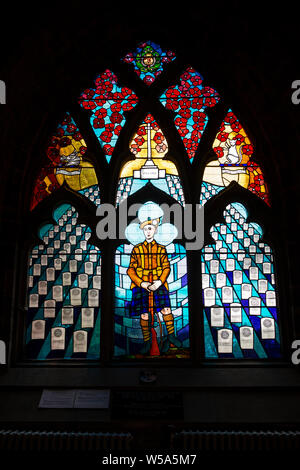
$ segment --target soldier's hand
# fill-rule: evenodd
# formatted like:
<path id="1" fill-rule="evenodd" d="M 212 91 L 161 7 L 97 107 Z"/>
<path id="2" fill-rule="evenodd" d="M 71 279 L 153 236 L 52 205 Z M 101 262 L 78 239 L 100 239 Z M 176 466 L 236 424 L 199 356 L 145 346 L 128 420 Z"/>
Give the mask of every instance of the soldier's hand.
<path id="1" fill-rule="evenodd" d="M 157 290 L 162 284 L 163 283 L 159 280 L 154 281 L 149 287 L 148 290 L 153 291 Z"/>
<path id="2" fill-rule="evenodd" d="M 143 281 L 140 286 L 146 290 L 149 291 L 149 289 L 148 289 L 151 284 L 151 283 L 147 281 Z"/>

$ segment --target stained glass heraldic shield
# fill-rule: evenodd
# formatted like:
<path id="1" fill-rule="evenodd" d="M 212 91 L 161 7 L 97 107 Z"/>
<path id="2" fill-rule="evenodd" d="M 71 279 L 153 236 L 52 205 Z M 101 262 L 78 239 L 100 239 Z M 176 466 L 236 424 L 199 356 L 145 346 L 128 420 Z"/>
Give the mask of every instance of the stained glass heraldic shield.
<path id="1" fill-rule="evenodd" d="M 188 250 L 176 222 L 167 219 L 162 201 L 169 205 L 172 201 L 185 211 L 187 202 L 185 188 L 191 186 L 188 177 L 206 159 L 202 180 L 198 180 L 198 188 L 189 188 L 189 193 L 198 190 L 200 207 L 217 197 L 234 182 L 265 203 L 267 209 L 272 204 L 261 166 L 255 160 L 255 149 L 234 110 L 225 108 L 221 97 L 190 64 L 175 77 L 170 74 L 168 85 L 153 97 L 157 116 L 145 109 L 144 96 L 148 97 L 153 83 L 163 75 L 166 83 L 171 64 L 176 64 L 176 53 L 147 40 L 119 60 L 127 67 L 128 83 L 121 82 L 115 72 L 107 69 L 100 72 L 92 86 L 83 90 L 78 99 L 79 113 L 87 115 L 99 149 L 89 154 L 84 132 L 68 111 L 54 131 L 45 150 L 47 164 L 40 168 L 32 194 L 30 210 L 35 213 L 48 197 L 64 186 L 73 197 L 71 202 L 56 199 L 48 215 L 48 221 L 41 224 L 37 232 L 40 242 L 31 247 L 28 261 L 25 340 L 26 358 L 34 360 L 101 360 L 100 345 L 107 334 L 113 334 L 112 360 L 164 359 L 173 361 L 192 358 L 190 347 L 191 338 L 202 343 L 205 359 L 275 359 L 281 357 L 280 331 L 273 248 L 262 238 L 264 229 L 248 216 L 247 204 L 238 200 L 223 205 L 223 222 L 217 221 L 210 227 L 211 242 L 201 248 L 201 261 L 195 281 L 199 287 L 198 292 L 189 288 L 189 261 L 196 253 Z M 94 204 L 95 210 L 105 203 L 113 204 L 116 209 L 147 191 L 148 199 L 144 196 L 136 212 L 136 219 L 127 223 L 124 240 L 114 247 L 114 280 L 109 292 L 102 292 L 101 287 L 106 271 L 102 264 L 101 251 L 113 249 L 102 240 L 98 242 L 93 225 L 79 222 L 86 204 Z M 223 122 L 215 129 L 209 159 L 199 152 L 199 144 L 208 127 L 209 120 L 219 106 L 224 108 Z M 101 322 L 101 308 L 103 296 L 114 296 L 113 331 L 104 331 Z M 119 175 L 112 202 L 99 188 L 98 181 L 111 175 L 112 165 Z M 193 303 L 193 315 L 202 316 L 202 322 L 191 322 L 190 307 Z M 133 90 L 137 75 L 141 81 L 140 91 Z M 122 143 L 122 155 L 127 151 L 126 161 L 120 158 L 119 138 Z M 191 329 L 190 324 L 202 324 L 202 330 Z M 146 111 L 141 119 L 139 106 Z M 184 166 L 187 170 L 183 176 L 179 170 Z M 127 139 L 127 128 L 134 129 Z M 178 147 L 173 156 L 171 150 Z"/>

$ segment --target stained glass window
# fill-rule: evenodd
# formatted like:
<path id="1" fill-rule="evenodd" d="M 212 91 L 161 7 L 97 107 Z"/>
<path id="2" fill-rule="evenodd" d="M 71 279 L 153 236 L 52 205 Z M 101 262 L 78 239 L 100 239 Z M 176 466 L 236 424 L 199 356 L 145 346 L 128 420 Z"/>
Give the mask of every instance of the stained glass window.
<path id="1" fill-rule="evenodd" d="M 78 215 L 74 208 L 68 204 L 62 204 L 54 210 L 53 217 L 56 223 L 43 225 L 39 231 L 41 243 L 33 248 L 29 257 L 28 280 L 28 306 L 26 341 L 27 357 L 31 359 L 72 359 L 77 358 L 98 359 L 100 354 L 100 304 L 101 282 L 101 258 L 99 249 L 88 243 L 91 233 L 90 227 L 78 223 Z"/>
<path id="2" fill-rule="evenodd" d="M 162 131 L 151 114 L 148 114 L 136 132 L 130 143 L 130 151 L 136 157 L 124 165 L 121 171 L 117 194 L 117 204 L 144 186 L 149 182 L 159 189 L 172 196 L 180 204 L 184 205 L 184 195 L 178 172 L 174 163 L 164 158 L 168 150 L 168 144 Z"/>
<path id="3" fill-rule="evenodd" d="M 147 85 L 151 85 L 155 80 L 162 72 L 165 65 L 175 59 L 175 55 L 171 50 L 163 51 L 160 46 L 150 41 L 146 41 L 139 44 L 135 52 L 129 52 L 123 59 L 124 62 L 133 65 L 135 71 L 142 81 Z"/>
<path id="4" fill-rule="evenodd" d="M 114 297 L 113 309 L 102 314 L 114 319 L 113 355 L 108 331 L 102 331 L 101 346 L 116 361 L 160 358 L 173 359 L 191 359 L 190 337 L 203 346 L 205 359 L 276 359 L 281 357 L 281 335 L 279 328 L 277 286 L 273 248 L 263 239 L 263 228 L 248 219 L 247 208 L 238 201 L 225 206 L 224 221 L 216 223 L 209 229 L 214 242 L 202 247 L 198 280 L 195 268 L 192 280 L 188 268 L 196 253 L 188 250 L 187 237 L 179 232 L 179 222 L 169 223 L 167 209 L 153 200 L 158 193 L 160 200 L 171 198 L 184 216 L 188 208 L 183 189 L 188 187 L 190 199 L 196 201 L 199 189 L 193 175 L 199 178 L 201 187 L 200 206 L 218 195 L 217 201 L 222 204 L 220 193 L 234 181 L 270 206 L 270 194 L 255 154 L 254 146 L 236 115 L 229 108 L 220 126 L 209 129 L 208 120 L 215 113 L 221 98 L 216 90 L 205 84 L 201 75 L 190 65 L 174 79 L 175 66 L 167 83 L 170 63 L 177 60 L 174 52 L 151 41 L 144 41 L 122 59 L 122 85 L 110 69 L 97 76 L 94 86 L 83 91 L 79 98 L 79 113 L 88 114 L 91 128 L 97 137 L 99 148 L 91 156 L 79 127 L 68 112 L 53 134 L 46 149 L 47 164 L 43 164 L 33 190 L 30 209 L 36 215 L 38 204 L 64 184 L 73 191 L 72 204 L 66 200 L 54 204 L 49 215 L 49 222 L 42 221 L 38 234 L 41 241 L 30 250 L 27 276 L 26 357 L 34 360 L 56 359 L 100 359 L 101 274 L 105 276 L 111 267 L 104 264 L 114 258 L 114 281 L 106 295 Z M 124 237 L 114 245 L 98 239 L 93 218 L 82 210 L 87 197 L 97 207 L 109 201 L 114 211 L 125 200 L 145 187 L 151 190 L 137 212 L 137 219 L 127 224 Z M 100 196 L 97 167 L 91 163 L 104 154 L 103 166 L 108 170 L 101 177 L 114 179 L 115 174 L 120 175 L 116 187 L 107 189 L 105 184 Z M 200 155 L 199 144 L 205 132 L 213 143 L 210 154 Z M 190 311 L 202 316 L 202 331 L 190 330 Z M 172 135 L 172 128 L 181 137 L 169 144 L 165 135 Z M 143 82 L 138 88 L 138 97 L 131 83 L 138 83 L 133 70 Z M 203 289 L 189 289 L 188 275 L 191 281 Z M 184 176 L 178 170 L 184 161 L 187 166 Z M 73 196 L 80 199 L 80 212 L 73 200 Z M 148 104 L 154 88 L 153 107 Z M 126 162 L 120 158 L 127 150 Z M 106 255 L 101 260 L 100 248 Z M 123 145 L 117 142 L 121 134 Z M 123 69 L 127 63 L 128 75 Z"/>
<path id="5" fill-rule="evenodd" d="M 274 270 L 272 249 L 268 244 L 260 241 L 263 233 L 261 227 L 255 223 L 247 222 L 247 211 L 241 203 L 232 203 L 226 207 L 224 214 L 226 224 L 217 224 L 212 227 L 211 234 L 216 244 L 208 245 L 202 250 L 202 286 L 204 310 L 204 324 L 205 354 L 206 358 L 241 358 L 256 359 L 277 358 L 281 356 L 276 289 L 276 278 Z"/>
<path id="6" fill-rule="evenodd" d="M 202 85 L 203 79 L 201 75 L 190 66 L 180 77 L 180 84 L 169 87 L 163 94 L 160 99 L 163 105 L 168 109 L 174 111 L 174 119 L 175 125 L 182 139 L 190 161 L 192 162 L 194 157 L 203 133 L 206 127 L 208 120 L 208 116 L 206 112 L 206 108 L 213 108 L 218 102 L 220 98 L 218 94 L 213 88 Z"/>
<path id="7" fill-rule="evenodd" d="M 187 269 L 186 252 L 183 246 L 174 241 L 178 232 L 174 225 L 163 222 L 163 210 L 150 200 L 140 208 L 138 213 L 139 223 L 131 223 L 126 230 L 126 235 L 129 243 L 118 247 L 115 258 L 115 357 L 140 358 L 158 356 L 168 358 L 189 358 L 189 326 L 188 303 Z"/>
<path id="8" fill-rule="evenodd" d="M 211 188 L 214 194 L 219 192 L 231 183 L 231 181 L 235 181 L 243 187 L 251 191 L 263 200 L 270 206 L 267 186 L 264 180 L 263 174 L 258 164 L 251 160 L 254 148 L 241 124 L 233 112 L 229 110 L 220 127 L 213 144 L 213 149 L 218 158 L 208 163 L 204 171 L 201 202 L 203 204 L 210 197 L 206 188 Z"/>
<path id="9" fill-rule="evenodd" d="M 105 72 L 98 76 L 95 82 L 95 88 L 86 89 L 81 95 L 79 99 L 80 105 L 85 109 L 90 111 L 90 122 L 102 148 L 108 162 L 110 161 L 111 157 L 120 133 L 124 125 L 126 120 L 123 112 L 131 110 L 136 106 L 138 99 L 134 92 L 130 89 L 126 87 L 122 87 L 118 86 L 117 76 L 107 69 Z"/>

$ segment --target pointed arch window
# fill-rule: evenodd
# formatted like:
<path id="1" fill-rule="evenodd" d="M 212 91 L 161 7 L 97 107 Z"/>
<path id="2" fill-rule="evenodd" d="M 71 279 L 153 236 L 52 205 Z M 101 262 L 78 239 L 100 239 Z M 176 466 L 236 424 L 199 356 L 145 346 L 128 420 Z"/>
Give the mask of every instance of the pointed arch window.
<path id="1" fill-rule="evenodd" d="M 182 63 L 173 51 L 146 40 L 115 61 L 115 71 L 106 69 L 98 75 L 93 84 L 82 92 L 73 107 L 75 118 L 68 112 L 51 137 L 34 186 L 30 207 L 37 237 L 30 248 L 27 278 L 26 357 L 32 359 L 134 360 L 161 356 L 165 359 L 205 360 L 236 359 L 268 360 L 282 358 L 282 335 L 275 256 L 276 249 L 264 234 L 269 233 L 263 221 L 271 206 L 271 195 L 253 145 L 235 111 L 228 107 L 223 98 L 192 65 Z M 138 220 L 129 219 L 124 234 L 117 239 L 98 239 L 96 208 L 107 203 L 115 208 L 117 216 L 125 203 L 140 203 L 135 215 Z M 187 236 L 174 215 L 167 219 L 167 207 L 176 208 L 182 220 L 189 205 L 199 204 L 204 210 L 204 247 L 193 250 L 186 249 Z M 260 212 L 259 224 L 250 209 L 256 202 Z M 147 227 L 152 232 L 152 238 L 145 232 Z"/>

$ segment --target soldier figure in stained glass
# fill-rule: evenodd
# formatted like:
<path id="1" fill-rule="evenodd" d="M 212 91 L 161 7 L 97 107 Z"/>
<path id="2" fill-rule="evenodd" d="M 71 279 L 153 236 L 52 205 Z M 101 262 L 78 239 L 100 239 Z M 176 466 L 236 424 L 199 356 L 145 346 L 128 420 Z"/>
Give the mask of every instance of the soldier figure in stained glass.
<path id="1" fill-rule="evenodd" d="M 131 255 L 130 263 L 127 273 L 131 280 L 132 297 L 131 310 L 132 315 L 140 315 L 140 323 L 142 330 L 144 343 L 140 351 L 141 354 L 158 355 L 167 352 L 170 346 L 181 347 L 181 343 L 175 335 L 174 323 L 174 319 L 172 314 L 167 281 L 170 271 L 170 264 L 165 246 L 156 242 L 154 238 L 156 232 L 161 221 L 160 217 L 155 217 L 148 216 L 145 220 L 141 220 L 139 228 L 144 231 L 145 241 L 134 246 Z M 166 327 L 167 334 L 159 349 L 156 340 L 156 334 L 153 326 L 156 315 L 159 322 L 159 313 L 161 313 Z M 152 214 L 160 207 L 155 204 L 151 203 Z"/>

